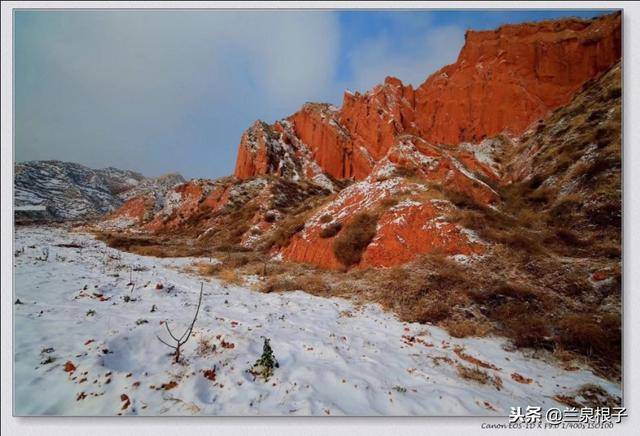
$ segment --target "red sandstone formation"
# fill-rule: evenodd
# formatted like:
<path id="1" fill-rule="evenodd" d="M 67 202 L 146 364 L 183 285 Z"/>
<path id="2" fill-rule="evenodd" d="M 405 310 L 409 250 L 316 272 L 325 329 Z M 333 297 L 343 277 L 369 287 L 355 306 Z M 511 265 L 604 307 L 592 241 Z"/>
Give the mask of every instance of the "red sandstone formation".
<path id="1" fill-rule="evenodd" d="M 114 218 L 122 217 L 140 222 L 144 219 L 145 215 L 151 210 L 153 203 L 149 197 L 141 196 L 143 197 L 135 197 L 127 201 L 116 211 L 109 217 Z"/>
<path id="2" fill-rule="evenodd" d="M 501 147 L 507 147 L 537 120 L 569 102 L 580 88 L 619 61 L 621 53 L 621 15 L 614 14 L 591 20 L 572 19 L 506 26 L 493 31 L 467 31 L 465 44 L 456 63 L 440 69 L 415 90 L 392 76 L 365 94 L 346 92 L 341 109 L 326 104 L 308 103 L 290 117 L 270 125 L 257 121 L 242 135 L 235 170 L 236 184 L 192 181 L 169 192 L 155 217 L 144 228 L 156 232 L 191 230 L 202 235 L 228 222 L 219 221 L 216 214 L 224 209 L 236 210 L 250 204 L 239 243 L 249 248 L 259 244 L 260 237 L 278 226 L 280 203 L 300 204 L 319 187 L 339 194 L 315 212 L 281 252 L 285 260 L 308 263 L 331 269 L 343 268 L 333 251 L 334 237 L 321 237 L 322 230 L 329 225 L 347 226 L 357 213 L 379 211 L 375 237 L 363 252 L 359 267 L 393 266 L 407 262 L 419 254 L 437 251 L 459 256 L 483 252 L 484 243 L 448 218 L 456 207 L 436 192 L 457 192 L 485 205 L 499 205 L 500 197 L 487 183 L 491 181 L 506 183 L 510 178 L 493 159 Z M 150 206 L 147 200 L 135 199 L 124 205 L 119 213 L 141 222 Z M 359 180 L 340 192 L 340 179 Z M 392 197 L 403 199 L 392 207 L 379 208 Z M 272 213 L 273 219 L 265 220 L 266 213 Z M 280 185 L 273 180 L 288 181 Z"/>
<path id="3" fill-rule="evenodd" d="M 384 156 L 400 134 L 414 134 L 434 144 L 457 144 L 461 142 L 477 142 L 504 132 L 517 137 L 534 121 L 544 116 L 552 110 L 567 103 L 585 82 L 605 71 L 621 58 L 621 17 L 618 13 L 591 20 L 570 19 L 504 26 L 492 31 L 469 31 L 463 48 L 457 61 L 433 74 L 415 90 L 410 86 L 404 86 L 400 80 L 390 77 L 367 93 L 345 93 L 342 108 L 338 110 L 327 105 L 308 104 L 289 118 L 297 137 L 311 152 L 311 156 L 325 172 L 336 178 L 353 178 L 360 180 L 366 177 L 375 163 Z M 261 174 L 278 174 L 278 162 L 283 156 L 267 151 L 266 141 L 259 140 L 247 147 L 246 132 L 241 142 L 235 176 L 242 179 Z"/>
<path id="4" fill-rule="evenodd" d="M 573 19 L 503 26 L 494 31 L 467 31 L 465 43 L 456 63 L 443 68 L 429 77 L 416 91 L 416 124 L 421 135 L 430 142 L 455 144 L 466 141 L 475 142 L 502 132 L 519 135 L 533 122 L 558 107 L 567 104 L 584 83 L 610 68 L 621 57 L 621 15 L 614 14 L 588 21 Z"/>
<path id="5" fill-rule="evenodd" d="M 358 212 L 375 210 L 386 200 L 405 194 L 408 198 L 384 211 L 378 220 L 376 236 L 364 251 L 359 267 L 369 267 L 392 266 L 404 263 L 412 259 L 418 254 L 438 251 L 450 254 L 471 254 L 483 252 L 482 244 L 469 232 L 448 221 L 446 215 L 454 207 L 450 202 L 434 198 L 425 200 L 421 195 L 428 197 L 430 193 L 422 185 L 408 182 L 399 177 L 380 181 L 367 180 L 353 185 L 341 191 L 336 199 L 317 211 L 306 224 L 304 229 L 294 237 L 290 245 L 283 250 L 284 258 L 291 261 L 313 264 L 324 268 L 339 269 L 343 267 L 335 255 L 333 246 L 334 238 L 322 238 L 321 232 L 324 227 L 339 223 L 345 228 Z M 330 222 L 322 223 L 324 216 L 332 217 Z"/>

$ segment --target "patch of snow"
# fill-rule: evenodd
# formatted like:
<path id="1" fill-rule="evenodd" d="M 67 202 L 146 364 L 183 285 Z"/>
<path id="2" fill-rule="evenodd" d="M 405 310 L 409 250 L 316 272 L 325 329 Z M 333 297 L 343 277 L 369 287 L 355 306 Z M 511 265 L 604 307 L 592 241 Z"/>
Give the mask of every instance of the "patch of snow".
<path id="1" fill-rule="evenodd" d="M 477 233 L 470 229 L 462 227 L 459 228 L 459 229 L 461 233 L 465 235 L 470 242 L 475 243 L 483 244 L 485 243 L 477 234 Z"/>
<path id="2" fill-rule="evenodd" d="M 14 365 L 15 411 L 17 415 L 376 415 L 506 415 L 512 406 L 562 407 L 552 397 L 567 394 L 586 383 L 597 384 L 611 394 L 621 396 L 621 385 L 601 378 L 586 369 L 568 371 L 518 351 L 505 351 L 506 340 L 493 337 L 460 339 L 435 326 L 402 322 L 376 305 L 357 306 L 343 299 L 317 297 L 301 292 L 261 293 L 244 286 L 226 285 L 214 279 L 204 279 L 184 270 L 195 261 L 207 263 L 207 259 L 146 257 L 114 250 L 86 234 L 72 233 L 61 228 L 31 227 L 17 229 L 15 245 L 26 250 L 15 258 L 15 297 L 25 304 L 14 305 Z M 500 367 L 486 372 L 503 380 L 501 390 L 458 377 L 456 364 L 467 365 L 453 351 L 459 346 L 472 356 Z M 192 320 L 201 282 L 205 280 L 202 305 L 192 336 L 182 350 L 183 363 L 175 364 L 169 350 L 155 336 L 168 340 L 165 322 L 180 335 Z M 262 353 L 263 337 L 269 338 L 279 366 L 267 383 L 246 372 Z M 514 372 L 535 380 L 530 384 L 519 384 L 510 377 Z M 38 260 L 44 246 L 52 251 L 47 261 Z M 83 248 L 58 246 L 73 240 Z M 407 342 L 404 337 L 419 337 L 422 342 Z M 252 275 L 247 283 L 260 281 Z"/>
<path id="3" fill-rule="evenodd" d="M 46 206 L 42 205 L 25 205 L 23 206 L 14 206 L 14 212 L 23 211 L 46 211 Z"/>

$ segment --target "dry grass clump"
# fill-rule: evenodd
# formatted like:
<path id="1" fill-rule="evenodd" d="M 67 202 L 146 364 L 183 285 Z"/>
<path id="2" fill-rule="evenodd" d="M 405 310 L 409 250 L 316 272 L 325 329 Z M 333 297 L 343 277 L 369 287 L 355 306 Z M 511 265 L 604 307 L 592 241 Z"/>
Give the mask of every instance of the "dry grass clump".
<path id="1" fill-rule="evenodd" d="M 448 302 L 440 300 L 431 301 L 427 300 L 421 300 L 421 304 L 417 306 L 413 312 L 412 318 L 416 321 L 422 323 L 436 323 L 449 317 L 451 313 L 451 308 Z"/>
<path id="2" fill-rule="evenodd" d="M 283 275 L 271 277 L 264 282 L 259 286 L 259 290 L 266 293 L 277 292 L 284 292 L 300 290 L 315 295 L 327 295 L 330 291 L 330 287 L 324 279 L 320 275 L 307 274 L 302 276 L 295 276 Z"/>
<path id="3" fill-rule="evenodd" d="M 264 282 L 260 284 L 258 289 L 262 292 L 266 293 L 277 292 L 286 292 L 291 291 L 300 290 L 297 280 L 291 277 L 281 276 L 275 276 L 269 278 Z"/>
<path id="4" fill-rule="evenodd" d="M 492 326 L 487 322 L 485 322 L 466 319 L 464 320 L 453 320 L 445 324 L 445 327 L 451 336 L 458 338 L 471 337 L 483 337 L 492 331 Z"/>
<path id="5" fill-rule="evenodd" d="M 621 404 L 621 398 L 612 396 L 604 389 L 600 386 L 589 383 L 581 386 L 576 393 L 576 397 L 580 398 L 584 406 L 580 407 L 602 408 L 607 407 L 619 407 Z"/>
<path id="6" fill-rule="evenodd" d="M 510 215 L 488 208 L 460 209 L 452 214 L 451 221 L 456 223 L 465 228 L 475 231 L 483 240 L 497 244 L 501 244 L 511 249 L 525 253 L 544 253 L 545 249 L 540 243 L 539 236 L 529 228 L 540 222 L 539 215 L 523 206 L 518 209 L 514 215 Z M 533 215 L 537 215 L 538 219 L 532 219 Z M 517 220 L 519 215 L 522 221 Z"/>
<path id="7" fill-rule="evenodd" d="M 513 340 L 515 347 L 544 348 L 553 347 L 549 337 L 550 333 L 549 324 L 543 317 L 531 314 L 523 313 L 513 318 L 506 320 L 504 324 L 509 335 Z"/>
<path id="8" fill-rule="evenodd" d="M 528 285 L 521 283 L 514 282 L 510 281 L 506 281 L 498 284 L 495 292 L 500 295 L 521 301 L 526 302 L 534 300 L 538 298 L 538 293 L 534 290 Z"/>
<path id="9" fill-rule="evenodd" d="M 465 278 L 466 268 L 440 254 L 432 254 L 423 256 L 404 267 L 387 268 L 376 270 L 358 270 L 350 271 L 339 285 L 345 289 L 351 289 L 353 293 L 369 301 L 373 301 L 398 314 L 401 320 L 410 322 L 433 323 L 440 323 L 453 316 L 458 306 L 463 307 L 469 298 L 464 294 L 464 290 L 474 285 Z"/>
<path id="10" fill-rule="evenodd" d="M 568 194 L 558 199 L 549 210 L 549 213 L 551 220 L 562 223 L 574 214 L 579 213 L 585 200 L 578 194 Z"/>
<path id="11" fill-rule="evenodd" d="M 489 374 L 485 371 L 481 370 L 478 368 L 473 368 L 458 364 L 457 367 L 457 372 L 460 377 L 466 380 L 470 380 L 482 384 L 487 384 L 491 378 Z"/>
<path id="12" fill-rule="evenodd" d="M 218 263 L 197 263 L 193 265 L 193 266 L 199 275 L 203 276 L 207 276 L 209 277 L 217 275 L 223 268 L 222 264 Z"/>
<path id="13" fill-rule="evenodd" d="M 501 378 L 497 375 L 492 376 L 487 372 L 480 369 L 476 367 L 472 368 L 459 364 L 457 366 L 457 372 L 460 377 L 464 379 L 476 382 L 482 384 L 486 384 L 491 383 L 497 390 L 501 390 L 503 386 L 503 382 Z"/>
<path id="14" fill-rule="evenodd" d="M 212 337 L 202 337 L 198 340 L 198 344 L 196 350 L 196 354 L 202 357 L 208 357 L 215 352 L 216 348 L 217 348 Z"/>
<path id="15" fill-rule="evenodd" d="M 577 314 L 568 316 L 559 323 L 559 342 L 564 348 L 575 351 L 590 357 L 596 357 L 606 362 L 619 361 L 621 353 L 621 320 L 619 315 L 607 314 L 598 319 L 594 314 Z"/>
<path id="16" fill-rule="evenodd" d="M 228 267 L 221 263 L 195 263 L 187 270 L 195 270 L 196 273 L 202 276 L 209 277 L 214 277 L 228 284 L 242 284 L 244 280 L 242 275 L 234 268 Z"/>
<path id="17" fill-rule="evenodd" d="M 476 303 L 487 306 L 492 309 L 491 315 L 498 314 L 498 309 L 505 310 L 509 310 L 509 313 L 524 307 L 524 304 L 528 303 L 531 299 L 520 299 L 516 290 L 519 288 L 513 288 L 504 282 L 494 282 L 485 284 L 478 283 L 478 286 L 472 288 L 467 290 L 466 294 Z M 522 297 L 529 295 L 523 292 Z M 506 303 L 513 303 L 513 308 L 512 306 Z"/>
<path id="18" fill-rule="evenodd" d="M 335 240 L 333 246 L 333 251 L 336 257 L 345 267 L 349 267 L 359 263 L 363 252 L 375 236 L 378 216 L 366 212 L 362 212 L 354 216 L 342 230 Z"/>
<path id="19" fill-rule="evenodd" d="M 234 269 L 230 268 L 223 268 L 217 273 L 217 277 L 224 282 L 230 284 L 234 284 L 238 285 L 243 283 L 243 279 L 241 275 Z"/>
<path id="20" fill-rule="evenodd" d="M 192 244 L 187 241 L 176 238 L 174 239 L 169 239 L 158 236 L 148 235 L 143 236 L 131 235 L 124 233 L 116 234 L 108 232 L 95 232 L 96 239 L 105 242 L 109 247 L 142 255 L 162 258 L 173 257 L 187 257 L 205 255 L 209 252 L 206 248 Z"/>

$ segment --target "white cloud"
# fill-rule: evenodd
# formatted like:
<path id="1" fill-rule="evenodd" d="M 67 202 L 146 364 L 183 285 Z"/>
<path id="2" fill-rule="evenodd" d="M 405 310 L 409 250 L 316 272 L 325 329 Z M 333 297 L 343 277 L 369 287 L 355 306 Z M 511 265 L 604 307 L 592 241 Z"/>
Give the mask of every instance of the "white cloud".
<path id="1" fill-rule="evenodd" d="M 232 172 L 240 133 L 256 118 L 270 121 L 288 115 L 309 99 L 323 99 L 335 92 L 332 82 L 337 62 L 339 26 L 333 13 L 266 12 L 141 11 L 115 12 L 29 12 L 16 18 L 17 57 L 16 104 L 16 156 L 18 160 L 53 159 L 71 160 L 95 166 L 111 165 L 137 169 L 150 174 L 178 170 L 190 175 L 217 177 Z"/>
<path id="2" fill-rule="evenodd" d="M 354 89 L 361 91 L 365 91 L 382 82 L 386 76 L 391 75 L 400 78 L 405 84 L 420 85 L 429 75 L 442 67 L 455 61 L 464 41 L 464 29 L 456 26 L 431 26 L 412 32 L 410 38 L 402 38 L 402 48 L 392 43 L 398 38 L 392 38 L 388 35 L 383 35 L 375 39 L 368 41 L 357 48 L 350 56 L 350 63 L 354 78 Z"/>

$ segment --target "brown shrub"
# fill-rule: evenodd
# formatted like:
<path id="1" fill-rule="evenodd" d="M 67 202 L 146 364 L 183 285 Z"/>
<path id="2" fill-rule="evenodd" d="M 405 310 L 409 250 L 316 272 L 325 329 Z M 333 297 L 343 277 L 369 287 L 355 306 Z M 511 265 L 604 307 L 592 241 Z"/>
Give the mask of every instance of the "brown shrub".
<path id="1" fill-rule="evenodd" d="M 620 229 L 622 223 L 621 210 L 621 203 L 618 201 L 607 201 L 600 204 L 589 205 L 586 214 L 590 222 L 601 228 L 612 227 Z"/>
<path id="2" fill-rule="evenodd" d="M 415 322 L 425 323 L 429 322 L 432 323 L 436 323 L 449 317 L 451 309 L 448 303 L 442 300 L 430 301 L 423 299 L 413 310 L 413 315 L 412 317 Z"/>
<path id="3" fill-rule="evenodd" d="M 555 235 L 558 240 L 567 245 L 575 247 L 584 247 L 590 245 L 591 241 L 580 238 L 578 234 L 568 229 L 560 228 L 555 231 Z"/>
<path id="4" fill-rule="evenodd" d="M 248 253 L 239 253 L 231 252 L 219 257 L 219 259 L 224 266 L 231 268 L 236 268 L 244 266 L 248 264 L 253 260 L 256 260 L 256 256 L 254 256 Z"/>
<path id="5" fill-rule="evenodd" d="M 542 317 L 535 315 L 524 313 L 505 322 L 506 332 L 513 340 L 516 347 L 524 347 L 541 348 L 549 346 L 549 323 Z"/>
<path id="6" fill-rule="evenodd" d="M 281 248 L 285 247 L 289 245 L 293 236 L 304 229 L 308 214 L 306 213 L 302 213 L 295 215 L 289 215 L 282 220 L 271 233 L 269 237 L 264 241 L 265 247 L 267 250 L 274 246 Z"/>
<path id="7" fill-rule="evenodd" d="M 414 262 L 414 271 L 420 276 L 424 276 L 430 289 L 437 289 L 449 292 L 455 289 L 465 289 L 472 285 L 468 280 L 468 272 L 465 268 L 441 253 L 434 253 L 421 256 Z"/>
<path id="8" fill-rule="evenodd" d="M 299 278 L 298 282 L 300 286 L 300 289 L 304 291 L 313 295 L 325 295 L 331 291 L 330 287 L 320 275 L 307 275 Z"/>
<path id="9" fill-rule="evenodd" d="M 529 312 L 531 308 L 529 304 L 518 301 L 507 301 L 501 303 L 489 312 L 489 316 L 493 319 L 498 321 L 502 323 L 507 323 L 516 318 L 523 316 Z"/>
<path id="10" fill-rule="evenodd" d="M 359 263 L 363 252 L 375 236 L 378 217 L 369 213 L 363 212 L 356 215 L 352 219 L 336 238 L 333 245 L 333 251 L 336 257 L 345 267 L 349 267 Z"/>
<path id="11" fill-rule="evenodd" d="M 577 271 L 571 271 L 562 275 L 562 279 L 554 286 L 555 290 L 560 292 L 564 295 L 576 297 L 593 290 L 593 287 L 589 281 L 585 272 Z"/>
<path id="12" fill-rule="evenodd" d="M 319 219 L 320 223 L 327 223 L 331 221 L 332 221 L 333 218 L 332 218 L 331 214 L 325 213 Z"/>
<path id="13" fill-rule="evenodd" d="M 533 202 L 539 204 L 546 204 L 550 203 L 557 193 L 557 191 L 555 188 L 548 186 L 544 187 L 541 187 L 535 190 L 528 195 L 528 199 Z"/>
<path id="14" fill-rule="evenodd" d="M 566 222 L 567 218 L 571 216 L 573 213 L 577 212 L 581 209 L 583 202 L 582 198 L 577 194 L 568 194 L 557 200 L 550 210 L 551 217 L 561 222 Z"/>
<path id="15" fill-rule="evenodd" d="M 323 227 L 319 234 L 320 238 L 330 238 L 335 236 L 339 233 L 342 228 L 342 224 L 338 222 L 335 222 L 330 224 Z"/>
<path id="16" fill-rule="evenodd" d="M 517 215 L 517 224 L 527 228 L 537 227 L 541 222 L 543 218 L 540 212 L 525 208 L 521 208 Z"/>
<path id="17" fill-rule="evenodd" d="M 620 163 L 613 159 L 608 159 L 607 156 L 599 156 L 594 159 L 590 160 L 585 160 L 581 161 L 574 166 L 573 173 L 574 177 L 584 177 L 588 180 L 596 176 L 600 173 Z"/>
<path id="18" fill-rule="evenodd" d="M 478 209 L 482 207 L 475 200 L 464 193 L 447 189 L 443 189 L 443 193 L 448 200 L 456 206 L 461 209 Z"/>
<path id="19" fill-rule="evenodd" d="M 190 246 L 186 244 L 182 244 L 178 245 L 132 245 L 127 248 L 127 251 L 141 255 L 163 258 L 172 257 L 189 257 L 203 254 L 203 251 L 199 248 L 194 246 Z"/>
<path id="20" fill-rule="evenodd" d="M 521 301 L 531 301 L 537 299 L 537 293 L 530 287 L 521 283 L 507 281 L 501 283 L 497 286 L 496 293 L 508 297 Z"/>
<path id="21" fill-rule="evenodd" d="M 488 208 L 484 209 L 470 210 L 464 210 L 458 211 L 452 216 L 451 220 L 463 227 L 476 231 L 482 239 L 506 245 L 511 248 L 524 253 L 544 253 L 545 249 L 540 245 L 539 236 L 521 227 L 521 226 L 530 227 L 532 223 L 527 221 L 520 223 L 518 219 Z M 515 210 L 524 215 L 522 220 L 527 220 L 523 205 Z M 512 191 L 509 195 L 514 195 Z"/>
<path id="22" fill-rule="evenodd" d="M 523 253 L 541 254 L 546 252 L 546 250 L 541 244 L 539 240 L 536 236 L 529 236 L 520 229 L 515 228 L 503 233 L 501 242 L 507 245 L 514 250 L 519 250 Z"/>
<path id="23" fill-rule="evenodd" d="M 608 361 L 619 361 L 621 349 L 621 323 L 618 315 L 605 315 L 599 322 L 594 315 L 588 314 L 576 314 L 567 317 L 559 322 L 559 341 L 562 346 L 570 350 L 576 351 L 587 356 L 595 356 Z"/>

